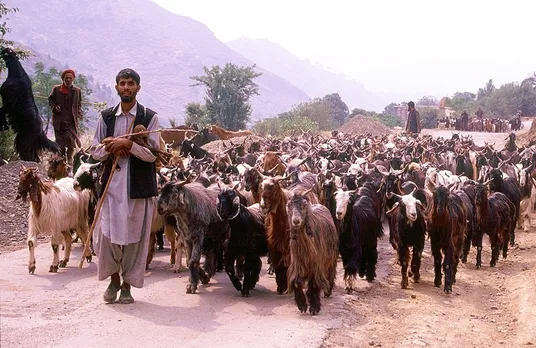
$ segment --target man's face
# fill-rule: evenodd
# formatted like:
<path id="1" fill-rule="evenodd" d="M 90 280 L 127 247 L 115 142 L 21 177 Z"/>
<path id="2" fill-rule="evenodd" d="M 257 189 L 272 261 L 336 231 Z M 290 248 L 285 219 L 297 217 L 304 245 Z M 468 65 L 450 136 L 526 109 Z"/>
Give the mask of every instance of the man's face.
<path id="1" fill-rule="evenodd" d="M 132 78 L 120 78 L 116 86 L 115 87 L 117 92 L 120 97 L 122 102 L 127 103 L 134 101 L 136 98 L 137 93 L 140 89 L 142 87 L 135 82 Z"/>
<path id="2" fill-rule="evenodd" d="M 63 81 L 64 85 L 68 87 L 71 86 L 74 80 L 74 78 L 73 74 L 69 73 L 66 73 L 64 76 Z"/>

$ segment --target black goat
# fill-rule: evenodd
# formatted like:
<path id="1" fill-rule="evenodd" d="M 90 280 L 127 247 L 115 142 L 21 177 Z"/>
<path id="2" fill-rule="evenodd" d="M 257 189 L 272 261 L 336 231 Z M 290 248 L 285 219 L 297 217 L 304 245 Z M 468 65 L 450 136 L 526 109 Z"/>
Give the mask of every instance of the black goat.
<path id="1" fill-rule="evenodd" d="M 377 238 L 383 234 L 382 226 L 379 218 L 377 214 L 375 205 L 372 199 L 366 195 L 360 196 L 347 191 L 338 190 L 335 195 L 336 205 L 336 217 L 340 224 L 339 239 L 339 251 L 343 260 L 345 287 L 346 291 L 351 292 L 353 289 L 353 283 L 358 273 L 361 278 L 366 276 L 367 281 L 371 282 L 376 278 L 377 251 Z"/>
<path id="2" fill-rule="evenodd" d="M 229 189 L 224 189 L 218 196 L 218 203 L 217 210 L 219 215 L 224 221 L 228 221 L 230 229 L 230 233 L 225 251 L 225 269 L 231 281 L 237 290 L 245 297 L 249 297 L 249 291 L 254 288 L 259 279 L 262 264 L 260 256 L 267 255 L 268 249 L 263 215 L 258 204 L 248 207 L 240 203 L 240 199 L 235 190 Z M 237 260 L 244 260 L 243 267 L 244 277 L 242 285 L 236 274 L 234 265 Z"/>
<path id="3" fill-rule="evenodd" d="M 498 260 L 501 247 L 503 251 L 503 258 L 507 258 L 508 242 L 510 235 L 509 233 L 511 225 L 515 225 L 514 214 L 515 208 L 512 202 L 503 194 L 498 192 L 490 193 L 487 186 L 479 184 L 476 189 L 476 196 L 475 200 L 476 210 L 476 217 L 478 225 L 477 233 L 473 238 L 473 245 L 477 245 L 477 252 L 476 267 L 481 268 L 481 257 L 483 233 L 487 233 L 489 237 L 492 251 L 492 257 L 489 266 L 494 267 Z"/>
<path id="4" fill-rule="evenodd" d="M 514 217 L 514 221 L 518 221 L 520 214 L 521 189 L 517 180 L 513 178 L 509 178 L 503 179 L 502 172 L 498 169 L 493 169 L 490 173 L 490 187 L 491 191 L 496 192 L 501 192 L 512 202 L 515 207 Z M 513 246 L 515 242 L 515 223 L 512 223 L 510 227 L 510 245 Z"/>
<path id="5" fill-rule="evenodd" d="M 158 201 L 158 213 L 165 216 L 173 215 L 182 226 L 175 226 L 178 231 L 184 232 L 184 237 L 190 257 L 188 266 L 190 270 L 190 280 L 185 293 L 195 293 L 200 279 L 203 284 L 207 284 L 215 273 L 220 252 L 227 233 L 228 224 L 222 221 L 218 215 L 215 203 L 219 192 L 204 187 L 198 183 L 191 183 L 187 181 L 178 183 L 172 182 L 165 183 Z M 204 268 L 200 267 L 201 254 L 205 255 Z"/>
<path id="6" fill-rule="evenodd" d="M 0 129 L 7 129 L 6 119 L 16 135 L 15 138 L 15 148 L 18 153 L 21 160 L 39 162 L 39 154 L 41 150 L 47 149 L 56 153 L 61 153 L 60 147 L 54 142 L 47 138 L 43 130 L 42 120 L 39 115 L 32 91 L 32 84 L 30 79 L 18 59 L 15 52 L 9 48 L 3 48 L 0 53 L 5 62 L 8 69 L 8 75 L 6 80 L 0 88 L 0 94 L 4 105 L 0 109 Z"/>
<path id="7" fill-rule="evenodd" d="M 417 283 L 420 281 L 420 269 L 422 253 L 424 248 L 426 230 L 424 210 L 427 202 L 423 202 L 424 198 L 418 199 L 415 196 L 423 196 L 415 191 L 404 196 L 394 195 L 399 199 L 390 210 L 385 214 L 391 215 L 392 225 L 394 227 L 393 236 L 401 269 L 402 278 L 401 286 L 404 290 L 409 286 L 408 272 L 407 272 L 410 261 L 409 247 L 413 247 L 411 258 L 411 264 L 409 276 L 413 276 L 414 282 Z"/>
<path id="8" fill-rule="evenodd" d="M 182 144 L 180 154 L 182 157 L 186 157 L 189 155 L 197 159 L 209 158 L 213 157 L 209 154 L 209 152 L 197 145 L 193 142 L 191 140 L 185 139 Z"/>

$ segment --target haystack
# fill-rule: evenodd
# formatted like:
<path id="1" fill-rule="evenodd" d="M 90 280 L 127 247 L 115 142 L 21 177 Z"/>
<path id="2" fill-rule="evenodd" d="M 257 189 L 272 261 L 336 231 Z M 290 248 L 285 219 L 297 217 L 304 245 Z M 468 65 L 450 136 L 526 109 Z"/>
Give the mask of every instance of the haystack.
<path id="1" fill-rule="evenodd" d="M 383 124 L 367 116 L 361 115 L 356 115 L 347 122 L 340 127 L 339 130 L 340 131 L 347 134 L 356 135 L 370 133 L 373 135 L 379 135 L 390 134 L 394 132 L 389 128 Z"/>

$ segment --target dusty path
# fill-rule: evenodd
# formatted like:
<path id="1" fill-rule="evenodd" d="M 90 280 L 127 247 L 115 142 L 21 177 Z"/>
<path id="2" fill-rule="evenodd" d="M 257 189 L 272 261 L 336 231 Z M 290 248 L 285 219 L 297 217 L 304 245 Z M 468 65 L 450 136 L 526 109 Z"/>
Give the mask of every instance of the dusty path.
<path id="1" fill-rule="evenodd" d="M 340 263 L 336 290 L 330 299 L 322 300 L 323 307 L 319 316 L 301 315 L 288 295 L 276 295 L 274 278 L 265 274 L 265 263 L 260 281 L 250 298 L 244 299 L 232 286 L 225 273 L 218 273 L 209 285 L 201 287 L 196 295 L 185 295 L 187 274 L 175 275 L 168 270 L 169 252 L 157 252 L 143 289 L 133 289 L 134 305 L 104 304 L 101 297 L 108 283 L 97 281 L 95 264 L 85 264 L 81 272 L 76 268 L 81 247 L 76 245 L 69 267 L 56 274 L 47 273 L 52 255 L 49 244 L 40 244 L 37 249 L 37 269 L 34 276 L 27 273 L 28 250 L 24 249 L 0 255 L 0 347 L 101 347 L 105 346 L 138 347 L 339 347 L 425 347 L 459 346 L 464 347 L 519 347 L 536 344 L 536 228 L 527 233 L 517 232 L 519 246 L 511 250 L 508 259 L 500 260 L 496 268 L 489 268 L 489 245 L 485 239 L 482 270 L 474 269 L 475 250 L 471 251 L 469 262 L 460 267 L 453 294 L 447 295 L 433 285 L 433 262 L 428 241 L 423 255 L 422 282 L 400 290 L 400 268 L 395 262 L 395 254 L 385 237 L 379 244 L 378 278 L 375 282 L 357 281 L 358 290 L 352 294 L 344 294 Z M 474 138 L 490 139 L 504 135 L 481 135 L 473 133 Z"/>

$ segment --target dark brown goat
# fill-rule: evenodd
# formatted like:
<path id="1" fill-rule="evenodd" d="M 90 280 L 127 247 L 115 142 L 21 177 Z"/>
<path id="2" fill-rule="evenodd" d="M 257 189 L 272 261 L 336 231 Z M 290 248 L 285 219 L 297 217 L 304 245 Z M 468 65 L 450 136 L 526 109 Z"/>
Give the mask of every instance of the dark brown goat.
<path id="1" fill-rule="evenodd" d="M 288 273 L 289 293 L 294 292 L 296 304 L 302 313 L 307 312 L 307 301 L 309 305 L 309 312 L 313 315 L 319 314 L 321 307 L 320 294 L 322 290 L 325 297 L 330 297 L 335 281 L 338 252 L 338 235 L 329 210 L 321 204 L 312 204 L 306 197 L 307 192 L 295 192 L 289 200 L 287 206 L 287 213 L 291 227 L 290 238 L 290 251 L 291 259 Z M 303 290 L 304 284 L 307 283 L 307 300 Z"/>
<path id="2" fill-rule="evenodd" d="M 436 287 L 440 287 L 442 280 L 441 265 L 445 274 L 444 289 L 445 293 L 452 293 L 452 286 L 456 281 L 456 276 L 457 268 L 463 249 L 465 235 L 467 223 L 467 214 L 462 201 L 458 196 L 449 192 L 449 189 L 444 186 L 440 186 L 434 193 L 429 213 L 429 219 L 428 232 L 430 236 L 433 256 L 434 258 L 434 271 L 435 275 L 434 284 Z M 442 251 L 444 255 L 444 260 L 442 265 Z"/>
<path id="3" fill-rule="evenodd" d="M 266 178 L 261 184 L 262 192 L 262 197 L 260 205 L 265 215 L 265 226 L 271 265 L 274 269 L 276 275 L 277 291 L 280 295 L 287 290 L 287 272 L 290 262 L 290 253 L 289 249 L 290 237 L 290 227 L 286 208 L 288 200 L 287 192 L 282 189 L 280 185 L 282 177 Z"/>
<path id="4" fill-rule="evenodd" d="M 480 268 L 482 262 L 481 258 L 483 233 L 485 233 L 489 235 L 492 252 L 492 257 L 489 266 L 494 267 L 498 260 L 501 247 L 503 251 L 503 257 L 506 258 L 507 254 L 511 225 L 515 224 L 515 207 L 511 201 L 502 193 L 490 193 L 487 186 L 479 184 L 476 189 L 476 196 L 475 200 L 476 212 L 476 218 L 478 226 L 477 232 L 473 237 L 473 243 L 477 248 L 476 268 Z"/>

